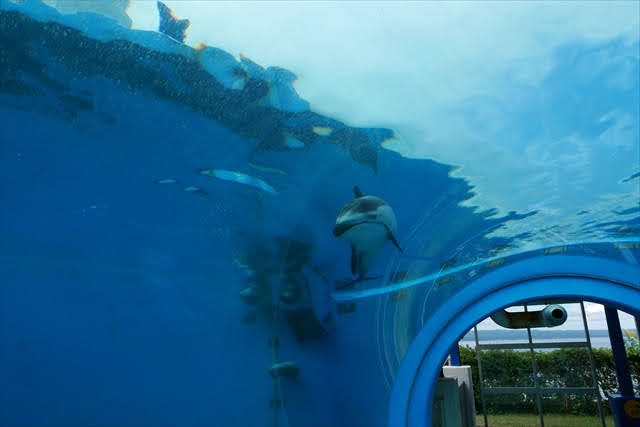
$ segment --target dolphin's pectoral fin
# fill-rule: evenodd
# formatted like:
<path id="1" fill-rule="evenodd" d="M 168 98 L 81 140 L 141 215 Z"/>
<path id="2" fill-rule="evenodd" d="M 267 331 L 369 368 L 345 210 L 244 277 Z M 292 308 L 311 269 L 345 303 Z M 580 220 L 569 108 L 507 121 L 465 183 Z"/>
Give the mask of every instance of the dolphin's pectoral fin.
<path id="1" fill-rule="evenodd" d="M 359 188 L 358 186 L 354 186 L 354 194 L 356 198 L 364 197 L 362 192 Z"/>
<path id="2" fill-rule="evenodd" d="M 403 252 L 403 250 L 399 244 L 395 237 L 392 233 L 389 233 L 389 237 L 392 242 L 397 248 L 402 254 Z"/>
<path id="3" fill-rule="evenodd" d="M 354 246 L 352 244 L 351 249 L 351 269 L 352 275 L 356 275 L 356 274 L 358 270 L 358 255 Z"/>
<path id="4" fill-rule="evenodd" d="M 400 246 L 397 240 L 394 235 L 388 227 L 387 228 L 387 235 L 389 239 L 396 247 L 401 253 L 403 253 L 403 249 Z"/>

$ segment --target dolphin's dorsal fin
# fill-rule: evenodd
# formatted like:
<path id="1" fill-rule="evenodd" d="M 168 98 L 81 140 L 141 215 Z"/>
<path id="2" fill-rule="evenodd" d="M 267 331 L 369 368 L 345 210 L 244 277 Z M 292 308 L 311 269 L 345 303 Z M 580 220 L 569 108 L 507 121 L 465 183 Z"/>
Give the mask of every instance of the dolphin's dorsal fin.
<path id="1" fill-rule="evenodd" d="M 354 194 L 356 198 L 359 198 L 364 196 L 362 192 L 357 185 L 355 186 L 354 187 Z"/>

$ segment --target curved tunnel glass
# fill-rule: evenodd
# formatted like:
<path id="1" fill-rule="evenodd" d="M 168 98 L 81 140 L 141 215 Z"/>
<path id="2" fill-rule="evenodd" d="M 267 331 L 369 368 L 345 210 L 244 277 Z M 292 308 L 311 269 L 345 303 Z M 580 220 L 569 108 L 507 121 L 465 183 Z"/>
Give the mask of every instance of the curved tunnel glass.
<path id="1" fill-rule="evenodd" d="M 427 411 L 428 387 L 415 396 L 414 379 L 426 385 L 434 374 L 419 363 L 429 357 L 429 369 L 439 367 L 449 347 L 464 331 L 496 309 L 536 295 L 552 283 L 575 288 L 590 267 L 615 264 L 624 273 L 614 296 L 584 286 L 570 294 L 635 310 L 640 240 L 640 120 L 640 30 L 637 3 L 542 5 L 443 4 L 424 2 L 221 2 L 113 0 L 0 0 L 0 379 L 0 425 L 237 425 L 381 427 Z M 518 282 L 482 281 L 516 269 L 522 273 Z M 548 25 L 575 14 L 574 25 Z"/>
<path id="2" fill-rule="evenodd" d="M 500 267 L 494 272 L 487 272 L 469 282 L 469 286 L 439 302 L 411 342 L 409 353 L 403 357 L 402 366 L 395 382 L 389 421 L 390 425 L 429 425 L 434 391 L 433 386 L 438 374 L 439 367 L 444 361 L 450 348 L 473 326 L 481 320 L 499 309 L 518 304 L 556 298 L 580 301 L 586 300 L 601 303 L 624 310 L 636 316 L 640 315 L 640 278 L 636 256 L 631 251 L 625 256 L 615 256 L 613 252 L 600 245 L 580 245 L 581 249 L 570 255 L 563 250 L 555 253 L 547 251 L 548 258 L 534 252 Z M 605 244 L 610 248 L 626 249 L 634 245 L 628 241 L 621 247 L 620 242 Z"/>

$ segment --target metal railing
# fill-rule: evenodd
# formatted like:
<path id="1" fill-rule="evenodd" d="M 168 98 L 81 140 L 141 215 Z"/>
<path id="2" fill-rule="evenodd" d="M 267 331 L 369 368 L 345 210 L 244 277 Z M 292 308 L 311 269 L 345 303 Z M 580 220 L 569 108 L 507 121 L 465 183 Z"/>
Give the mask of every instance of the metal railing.
<path id="1" fill-rule="evenodd" d="M 583 302 L 579 301 L 585 334 L 585 341 L 534 343 L 532 339 L 531 328 L 527 328 L 528 343 L 480 344 L 476 325 L 474 330 L 479 379 L 479 386 L 485 427 L 489 427 L 485 395 L 490 394 L 505 394 L 528 393 L 535 394 L 540 420 L 540 426 L 544 427 L 544 416 L 542 404 L 543 395 L 563 393 L 572 394 L 595 394 L 597 398 L 599 415 L 602 427 L 606 427 L 600 391 L 587 321 Z M 538 373 L 535 358 L 535 349 L 582 348 L 587 348 L 592 372 L 593 387 L 541 387 L 538 381 Z M 507 349 L 530 349 L 534 386 L 530 387 L 515 386 L 485 387 L 481 354 L 482 350 L 504 350 Z M 527 305 L 524 310 L 527 311 Z"/>

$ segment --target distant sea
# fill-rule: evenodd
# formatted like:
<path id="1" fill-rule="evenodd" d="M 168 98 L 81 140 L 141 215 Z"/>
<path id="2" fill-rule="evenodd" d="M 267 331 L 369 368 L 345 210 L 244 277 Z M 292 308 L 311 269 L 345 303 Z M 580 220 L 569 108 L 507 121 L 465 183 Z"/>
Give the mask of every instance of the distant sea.
<path id="1" fill-rule="evenodd" d="M 479 339 L 481 344 L 488 344 L 527 343 L 528 341 L 526 330 L 479 330 Z M 552 330 L 532 329 L 532 339 L 534 343 L 551 342 L 583 341 L 586 340 L 585 335 L 583 330 Z M 590 330 L 591 343 L 593 348 L 611 348 L 608 332 L 607 330 Z M 459 344 L 463 346 L 475 348 L 475 340 L 473 330 L 463 337 Z"/>

